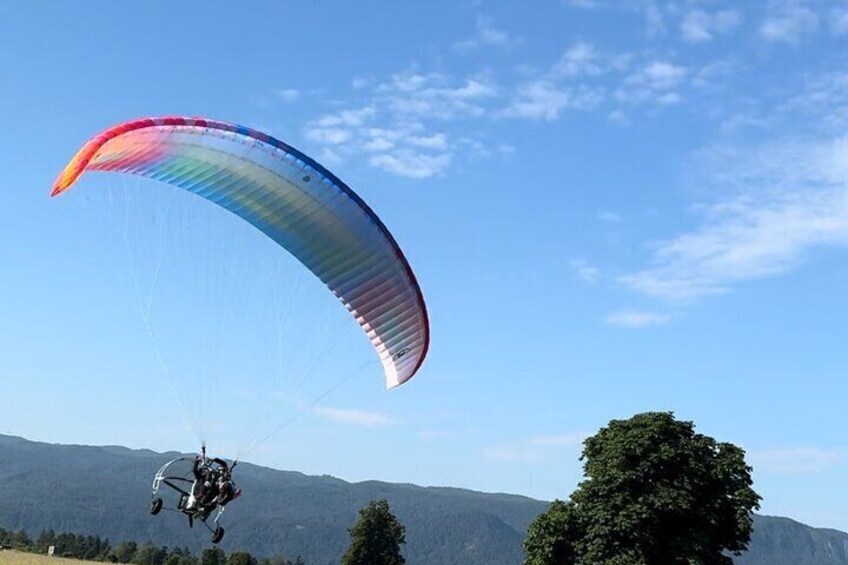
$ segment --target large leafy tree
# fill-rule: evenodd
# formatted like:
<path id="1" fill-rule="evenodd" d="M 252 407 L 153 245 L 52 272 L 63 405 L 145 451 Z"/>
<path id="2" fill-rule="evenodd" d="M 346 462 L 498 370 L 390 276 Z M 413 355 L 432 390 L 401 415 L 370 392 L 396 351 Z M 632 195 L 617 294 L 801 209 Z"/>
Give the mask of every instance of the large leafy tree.
<path id="1" fill-rule="evenodd" d="M 405 560 L 401 553 L 401 545 L 405 543 L 405 526 L 391 513 L 387 500 L 378 500 L 370 503 L 360 510 L 357 522 L 349 530 L 351 537 L 351 544 L 342 559 L 342 565 L 403 565 Z"/>
<path id="2" fill-rule="evenodd" d="M 752 511 L 758 508 L 760 498 L 752 488 L 751 469 L 745 462 L 743 450 L 729 443 L 721 443 L 695 432 L 693 423 L 676 420 L 672 413 L 642 413 L 627 420 L 615 420 L 585 441 L 583 455 L 585 478 L 564 507 L 555 505 L 532 524 L 526 544 L 528 565 L 719 565 L 733 563 L 725 552 L 738 553 L 747 548 L 753 527 Z"/>
<path id="3" fill-rule="evenodd" d="M 549 509 L 538 517 L 531 525 L 524 543 L 524 547 L 526 555 L 525 565 L 559 565 L 577 563 L 577 546 L 583 534 L 575 505 L 571 502 L 564 502 L 560 500 L 555 500 Z"/>

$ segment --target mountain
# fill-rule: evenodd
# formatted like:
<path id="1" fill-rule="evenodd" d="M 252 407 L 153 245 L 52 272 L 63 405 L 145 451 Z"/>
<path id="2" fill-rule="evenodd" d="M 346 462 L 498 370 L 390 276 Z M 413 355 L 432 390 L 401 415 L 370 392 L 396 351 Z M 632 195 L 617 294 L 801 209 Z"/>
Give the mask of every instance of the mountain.
<path id="1" fill-rule="evenodd" d="M 336 564 L 350 542 L 347 530 L 355 521 L 359 509 L 375 498 L 387 498 L 395 515 L 407 526 L 405 553 L 411 565 L 488 565 L 521 563 L 524 531 L 533 518 L 547 507 L 546 503 L 515 495 L 487 494 L 452 488 L 425 488 L 409 484 L 391 484 L 374 481 L 350 483 L 328 476 L 315 477 L 239 463 L 235 476 L 245 495 L 227 508 L 220 521 L 227 531 L 221 546 L 228 551 L 243 549 L 263 557 L 281 553 L 291 558 L 301 554 L 310 565 Z M 196 552 L 211 545 L 207 531 L 188 528 L 185 516 L 164 512 L 154 518 L 148 514 L 151 481 L 158 467 L 181 454 L 119 448 L 43 444 L 0 434 L 0 527 L 10 530 L 24 529 L 36 535 L 42 529 L 104 536 L 115 542 L 126 540 L 147 541 L 169 546 L 187 545 Z"/>
<path id="2" fill-rule="evenodd" d="M 522 563 L 522 543 L 527 526 L 549 504 L 521 496 L 481 493 L 462 489 L 425 487 L 372 481 L 350 483 L 328 476 L 312 476 L 240 463 L 235 476 L 246 494 L 228 508 L 221 520 L 227 532 L 221 545 L 226 551 L 247 550 L 259 556 L 282 554 L 290 558 L 301 554 L 310 565 L 335 565 L 349 543 L 347 528 L 354 523 L 359 509 L 373 499 L 385 497 L 407 530 L 405 554 L 410 565 L 514 565 Z M 190 531 L 184 516 L 165 512 L 154 518 L 147 513 L 152 476 L 163 463 L 181 454 L 129 449 L 115 446 L 101 447 L 44 444 L 0 434 L 0 527 L 10 530 L 25 529 L 34 535 L 43 529 L 107 537 L 114 542 L 126 540 L 147 541 L 169 546 L 187 545 L 196 552 L 210 545 L 208 531 L 196 528 Z M 785 518 L 756 516 L 751 551 L 734 561 L 738 565 L 848 565 L 848 534 L 833 530 L 815 529 Z"/>
<path id="3" fill-rule="evenodd" d="M 848 565 L 848 534 L 837 530 L 813 528 L 787 518 L 760 516 L 755 516 L 752 543 L 749 552 L 733 561 L 738 565 Z"/>

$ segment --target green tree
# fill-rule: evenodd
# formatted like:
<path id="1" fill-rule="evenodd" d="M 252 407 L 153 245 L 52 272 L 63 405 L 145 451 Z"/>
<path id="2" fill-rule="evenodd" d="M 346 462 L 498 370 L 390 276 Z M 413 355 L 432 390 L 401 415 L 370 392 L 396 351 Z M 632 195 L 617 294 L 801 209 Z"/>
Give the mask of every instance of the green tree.
<path id="1" fill-rule="evenodd" d="M 55 532 L 51 529 L 47 530 L 42 530 L 35 544 L 35 548 L 37 552 L 42 553 L 46 553 L 50 545 L 53 545 L 56 536 Z"/>
<path id="2" fill-rule="evenodd" d="M 583 532 L 575 505 L 571 502 L 564 502 L 560 500 L 555 500 L 547 511 L 538 516 L 530 526 L 524 543 L 525 555 L 524 565 L 564 565 L 576 563 L 577 557 L 577 544 L 583 536 Z"/>
<path id="3" fill-rule="evenodd" d="M 534 524 L 526 542 L 528 564 L 590 565 L 732 565 L 732 559 L 725 552 L 738 554 L 747 548 L 753 527 L 752 512 L 759 507 L 760 496 L 752 489 L 751 468 L 745 463 L 743 450 L 729 443 L 718 443 L 712 438 L 695 433 L 693 423 L 676 420 L 671 412 L 639 414 L 627 420 L 614 420 L 585 442 L 582 456 L 585 478 L 570 498 L 570 505 L 554 507 Z M 571 548 L 574 552 L 556 561 L 557 548 Z"/>
<path id="4" fill-rule="evenodd" d="M 370 503 L 359 511 L 358 521 L 349 530 L 351 537 L 351 544 L 341 560 L 342 565 L 401 565 L 405 563 L 405 559 L 401 554 L 401 545 L 405 543 L 405 526 L 391 513 L 387 500 L 378 500 Z"/>
<path id="5" fill-rule="evenodd" d="M 165 565 L 197 565 L 197 559 L 192 554 L 190 550 L 186 547 L 182 548 L 176 547 L 171 550 L 165 561 Z"/>
<path id="6" fill-rule="evenodd" d="M 203 550 L 200 561 L 200 565 L 226 565 L 226 553 L 221 549 L 217 547 Z"/>
<path id="7" fill-rule="evenodd" d="M 164 547 L 158 547 L 150 541 L 149 541 L 139 547 L 131 562 L 137 565 L 163 565 L 168 555 L 168 550 Z"/>
<path id="8" fill-rule="evenodd" d="M 585 528 L 581 553 L 584 561 L 597 564 L 611 563 L 627 554 L 648 565 L 733 564 L 723 551 L 739 553 L 748 547 L 753 526 L 752 511 L 758 508 L 760 497 L 752 490 L 751 468 L 745 463 L 743 450 L 729 443 L 718 443 L 712 438 L 694 432 L 694 423 L 676 420 L 671 412 L 639 414 L 628 420 L 615 420 L 586 441 L 582 458 L 586 477 L 572 497 L 578 508 Z"/>
<path id="9" fill-rule="evenodd" d="M 11 540 L 11 544 L 13 548 L 24 551 L 29 551 L 32 546 L 32 542 L 28 535 L 24 530 L 21 530 L 12 535 Z"/>
<path id="10" fill-rule="evenodd" d="M 227 562 L 227 565 L 258 565 L 257 559 L 247 552 L 235 552 L 231 553 Z"/>
<path id="11" fill-rule="evenodd" d="M 109 560 L 118 563 L 129 563 L 133 558 L 138 548 L 136 542 L 121 542 L 112 550 L 109 556 Z"/>

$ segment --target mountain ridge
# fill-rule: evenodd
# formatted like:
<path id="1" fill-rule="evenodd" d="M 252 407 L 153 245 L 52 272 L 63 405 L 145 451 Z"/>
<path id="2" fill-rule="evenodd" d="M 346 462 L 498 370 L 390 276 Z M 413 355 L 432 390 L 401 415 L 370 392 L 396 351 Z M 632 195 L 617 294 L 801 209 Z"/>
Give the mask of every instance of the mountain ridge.
<path id="1" fill-rule="evenodd" d="M 359 509 L 373 499 L 385 497 L 408 531 L 404 552 L 410 565 L 514 565 L 523 562 L 522 542 L 529 523 L 550 503 L 510 493 L 487 493 L 451 486 L 425 486 L 369 480 L 352 482 L 329 475 L 316 476 L 240 462 L 236 478 L 246 495 L 226 509 L 221 522 L 228 531 L 221 545 L 226 551 L 247 550 L 261 557 L 282 554 L 290 558 L 301 554 L 309 565 L 336 565 L 349 543 L 347 528 L 354 523 Z M 153 540 L 157 545 L 186 546 L 197 552 L 211 545 L 206 531 L 188 528 L 183 516 L 174 514 L 152 517 L 147 513 L 152 476 L 165 461 L 188 454 L 129 448 L 117 445 L 101 446 L 39 442 L 15 436 L 0 435 L 0 485 L 0 527 L 10 530 L 25 529 L 33 535 L 44 529 L 105 537 L 115 542 Z M 733 561 L 738 565 L 848 565 L 848 534 L 830 528 L 812 528 L 789 518 L 756 515 L 751 551 Z"/>

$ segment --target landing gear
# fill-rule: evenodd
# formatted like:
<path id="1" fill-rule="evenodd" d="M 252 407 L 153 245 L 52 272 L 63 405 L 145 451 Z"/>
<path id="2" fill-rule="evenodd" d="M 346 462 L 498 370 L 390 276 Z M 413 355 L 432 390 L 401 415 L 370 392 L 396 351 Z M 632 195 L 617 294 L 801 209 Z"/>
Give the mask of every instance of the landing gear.
<path id="1" fill-rule="evenodd" d="M 169 461 L 158 470 L 153 480 L 151 500 L 149 510 L 151 515 L 157 515 L 163 510 L 181 513 L 188 517 L 189 527 L 199 523 L 210 531 L 212 544 L 217 544 L 223 539 L 225 532 L 224 528 L 218 525 L 218 521 L 224 511 L 227 504 L 241 495 L 241 489 L 236 488 L 231 478 L 231 471 L 235 464 L 229 466 L 221 459 L 207 459 L 204 452 L 200 457 L 182 457 Z M 163 492 L 176 494 L 176 507 L 172 507 L 171 497 L 165 496 L 169 502 L 165 506 L 159 488 L 164 486 L 168 488 Z"/>

